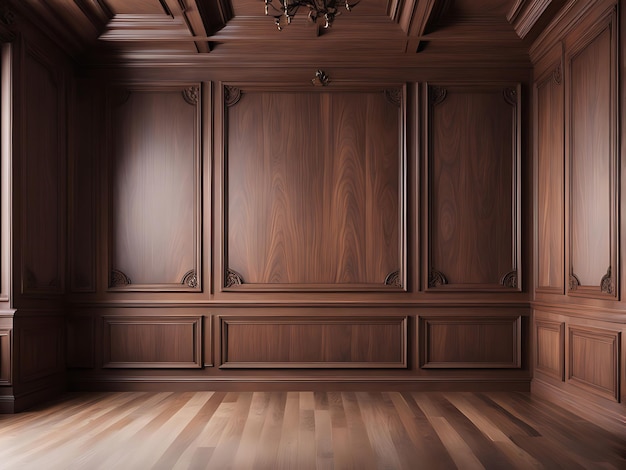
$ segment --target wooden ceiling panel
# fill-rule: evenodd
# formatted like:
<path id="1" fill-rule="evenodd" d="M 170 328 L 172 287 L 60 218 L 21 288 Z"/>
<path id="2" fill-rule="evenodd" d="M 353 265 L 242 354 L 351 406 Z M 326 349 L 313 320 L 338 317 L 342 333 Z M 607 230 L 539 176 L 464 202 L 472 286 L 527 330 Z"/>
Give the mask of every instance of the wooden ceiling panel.
<path id="1" fill-rule="evenodd" d="M 114 14 L 136 14 L 141 15 L 170 14 L 165 3 L 159 0 L 103 0 Z"/>
<path id="2" fill-rule="evenodd" d="M 344 15 L 367 16 L 386 16 L 388 13 L 388 3 L 392 0 L 360 0 L 358 4 L 353 8 L 351 12 L 345 12 Z M 264 0 L 231 0 L 235 16 L 264 16 Z M 280 8 L 280 0 L 273 0 L 275 6 Z M 305 7 L 299 14 L 306 16 Z M 351 5 L 359 0 L 350 0 Z M 340 4 L 342 0 L 339 0 Z"/>

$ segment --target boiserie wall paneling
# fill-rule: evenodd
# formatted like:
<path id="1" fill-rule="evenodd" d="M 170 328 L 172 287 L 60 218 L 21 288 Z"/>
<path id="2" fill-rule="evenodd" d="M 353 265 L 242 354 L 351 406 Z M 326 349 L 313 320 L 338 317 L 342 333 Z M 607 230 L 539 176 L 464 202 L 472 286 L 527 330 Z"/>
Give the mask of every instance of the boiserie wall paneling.
<path id="1" fill-rule="evenodd" d="M 513 316 L 508 313 L 496 316 L 482 316 L 478 314 L 470 316 L 436 316 L 420 315 L 419 321 L 421 349 L 421 356 L 420 361 L 423 368 L 520 368 L 522 364 L 522 316 L 518 315 Z"/>
<path id="2" fill-rule="evenodd" d="M 189 315 L 182 316 L 142 316 L 138 315 L 128 316 L 116 316 L 104 315 L 102 319 L 103 351 L 103 368 L 199 368 L 203 367 L 202 356 L 203 349 L 202 342 L 202 317 Z"/>
<path id="3" fill-rule="evenodd" d="M 11 339 L 12 329 L 0 329 L 0 385 L 11 385 Z"/>
<path id="4" fill-rule="evenodd" d="M 610 331 L 574 325 L 569 325 L 568 330 L 568 382 L 579 387 L 615 401 L 619 401 L 620 393 L 620 351 L 621 333 L 617 331 Z"/>
<path id="5" fill-rule="evenodd" d="M 402 88 L 368 91 L 273 91 L 235 88 L 227 86 L 224 90 L 226 160 L 225 165 L 225 263 L 223 289 L 251 290 L 343 290 L 404 288 L 404 173 L 403 125 L 404 95 Z"/>
<path id="6" fill-rule="evenodd" d="M 109 288 L 114 290 L 195 291 L 200 290 L 201 222 L 201 86 L 197 84 L 140 86 L 113 88 L 108 98 L 110 110 L 108 119 L 111 159 L 109 180 L 110 200 L 110 251 Z"/>
<path id="7" fill-rule="evenodd" d="M 21 188 L 19 202 L 20 244 L 19 261 L 21 268 L 21 294 L 59 294 L 64 290 L 65 228 L 65 170 L 66 134 L 65 85 L 58 65 L 52 62 L 47 53 L 24 41 L 21 45 L 22 54 L 20 71 L 21 87 L 20 160 L 19 164 Z"/>
<path id="8" fill-rule="evenodd" d="M 566 41 L 566 142 L 566 153 L 569 157 L 569 186 L 570 218 L 569 251 L 570 258 L 568 291 L 570 295 L 615 298 L 618 294 L 617 241 L 617 91 L 617 45 L 616 12 L 614 8 L 608 15 L 591 25 L 582 23 L 579 30 L 572 34 L 572 44 Z"/>
<path id="9" fill-rule="evenodd" d="M 407 368 L 407 317 L 394 315 L 372 317 L 366 316 L 349 318 L 316 316 L 306 317 L 220 317 L 221 343 L 222 347 L 221 368 Z"/>
<path id="10" fill-rule="evenodd" d="M 520 258 L 520 144 L 521 134 L 520 109 L 521 89 L 519 85 L 481 85 L 427 84 L 426 89 L 428 106 L 426 132 L 428 208 L 427 259 L 427 290 L 521 290 Z"/>
<path id="11" fill-rule="evenodd" d="M 563 322 L 536 319 L 535 324 L 535 370 L 539 372 L 553 377 L 561 381 L 564 380 L 565 362 L 564 364 L 565 344 L 565 323 Z"/>

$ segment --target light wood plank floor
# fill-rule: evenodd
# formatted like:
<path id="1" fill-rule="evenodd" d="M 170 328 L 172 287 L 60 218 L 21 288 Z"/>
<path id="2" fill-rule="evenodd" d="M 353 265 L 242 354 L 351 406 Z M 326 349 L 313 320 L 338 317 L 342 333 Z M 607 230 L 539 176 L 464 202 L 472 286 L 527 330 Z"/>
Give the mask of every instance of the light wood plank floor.
<path id="1" fill-rule="evenodd" d="M 626 469 L 626 433 L 609 432 L 553 404 L 526 393 L 300 392 L 215 392 L 162 393 L 129 392 L 67 395 L 57 402 L 15 415 L 0 415 L 0 469 L 60 469 L 248 469 L 482 469 L 583 468 Z"/>

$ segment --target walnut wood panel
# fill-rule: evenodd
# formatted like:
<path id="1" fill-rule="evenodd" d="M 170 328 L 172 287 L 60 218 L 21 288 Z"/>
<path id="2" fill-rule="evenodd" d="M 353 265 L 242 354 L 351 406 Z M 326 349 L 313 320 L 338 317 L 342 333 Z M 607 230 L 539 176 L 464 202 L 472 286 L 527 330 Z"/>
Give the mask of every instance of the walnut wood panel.
<path id="1" fill-rule="evenodd" d="M 221 368 L 407 368 L 407 317 L 402 316 L 349 318 L 299 317 L 233 317 L 221 316 L 220 321 L 222 348 Z"/>
<path id="2" fill-rule="evenodd" d="M 568 113 L 568 138 L 570 165 L 570 254 L 571 260 L 569 290 L 572 295 L 617 296 L 617 270 L 616 161 L 616 141 L 617 137 L 616 112 L 617 101 L 616 80 L 617 74 L 615 12 L 591 28 L 587 24 L 585 34 L 566 56 Z"/>
<path id="3" fill-rule="evenodd" d="M 67 318 L 66 327 L 67 366 L 71 368 L 93 368 L 95 365 L 95 320 L 93 315 L 72 315 Z"/>
<path id="4" fill-rule="evenodd" d="M 536 371 L 549 375 L 563 381 L 565 367 L 564 363 L 565 351 L 565 324 L 561 322 L 542 320 L 535 320 L 535 341 Z"/>
<path id="5" fill-rule="evenodd" d="M 64 85 L 58 67 L 49 61 L 43 53 L 26 44 L 23 48 L 22 80 L 21 135 L 20 141 L 21 149 L 20 161 L 21 171 L 21 260 L 21 292 L 27 294 L 61 293 L 63 289 L 63 259 L 65 251 L 64 230 L 65 221 L 64 201 L 65 179 L 64 175 L 65 127 Z"/>
<path id="6" fill-rule="evenodd" d="M 520 131 L 519 112 L 520 88 L 496 86 L 442 86 L 428 85 L 428 198 L 429 206 L 428 263 L 428 289 L 520 289 L 519 271 L 519 155 Z"/>
<path id="7" fill-rule="evenodd" d="M 11 375 L 12 363 L 11 353 L 12 349 L 11 340 L 12 329 L 2 329 L 0 332 L 0 385 L 11 385 Z"/>
<path id="8" fill-rule="evenodd" d="M 617 331 L 608 331 L 579 326 L 568 326 L 568 382 L 584 389 L 615 401 L 619 401 L 620 373 L 620 349 L 621 333 Z"/>
<path id="9" fill-rule="evenodd" d="M 564 280 L 564 255 L 565 251 L 564 238 L 565 210 L 564 187 L 564 92 L 562 64 L 560 60 L 556 63 L 551 63 L 548 69 L 535 84 L 535 120 L 537 167 L 537 203 L 536 207 L 537 233 L 537 291 L 563 293 L 565 285 Z"/>
<path id="10" fill-rule="evenodd" d="M 63 317 L 43 317 L 33 316 L 21 321 L 19 327 L 15 327 L 14 332 L 17 337 L 15 342 L 18 346 L 16 354 L 19 359 L 18 377 L 21 383 L 31 382 L 63 371 L 65 367 L 64 332 Z"/>
<path id="11" fill-rule="evenodd" d="M 521 368 L 521 316 L 506 316 L 494 317 L 453 317 L 432 317 L 424 316 L 420 317 L 421 364 L 423 368 Z"/>
<path id="12" fill-rule="evenodd" d="M 110 184 L 111 193 L 110 234 L 111 260 L 109 286 L 116 289 L 145 290 L 191 290 L 199 288 L 200 225 L 200 90 L 198 85 L 164 87 L 138 87 L 113 90 L 109 100 L 111 111 L 109 122 L 112 144 Z"/>
<path id="13" fill-rule="evenodd" d="M 226 268 L 238 272 L 243 283 L 234 288 L 307 289 L 313 286 L 324 289 L 350 289 L 362 285 L 385 288 L 386 276 L 401 269 L 403 222 L 401 202 L 403 155 L 400 145 L 402 133 L 402 98 L 395 89 L 392 94 L 380 92 L 243 92 L 238 101 L 227 107 L 227 141 Z"/>
<path id="14" fill-rule="evenodd" d="M 103 355 L 105 368 L 202 368 L 202 316 L 103 316 Z"/>

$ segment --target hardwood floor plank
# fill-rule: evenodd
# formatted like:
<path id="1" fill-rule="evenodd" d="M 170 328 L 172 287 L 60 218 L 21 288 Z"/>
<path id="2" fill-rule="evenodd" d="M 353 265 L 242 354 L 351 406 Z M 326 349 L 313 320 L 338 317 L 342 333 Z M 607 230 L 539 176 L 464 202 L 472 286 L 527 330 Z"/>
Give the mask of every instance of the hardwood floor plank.
<path id="1" fill-rule="evenodd" d="M 300 392 L 288 392 L 286 402 L 280 441 L 279 445 L 276 470 L 287 470 L 297 468 L 299 441 L 298 436 L 300 397 Z"/>
<path id="2" fill-rule="evenodd" d="M 353 461 L 356 469 L 365 469 L 376 468 L 376 459 L 374 451 L 371 444 L 355 392 L 343 392 L 342 396 L 350 440 L 350 447 Z"/>

